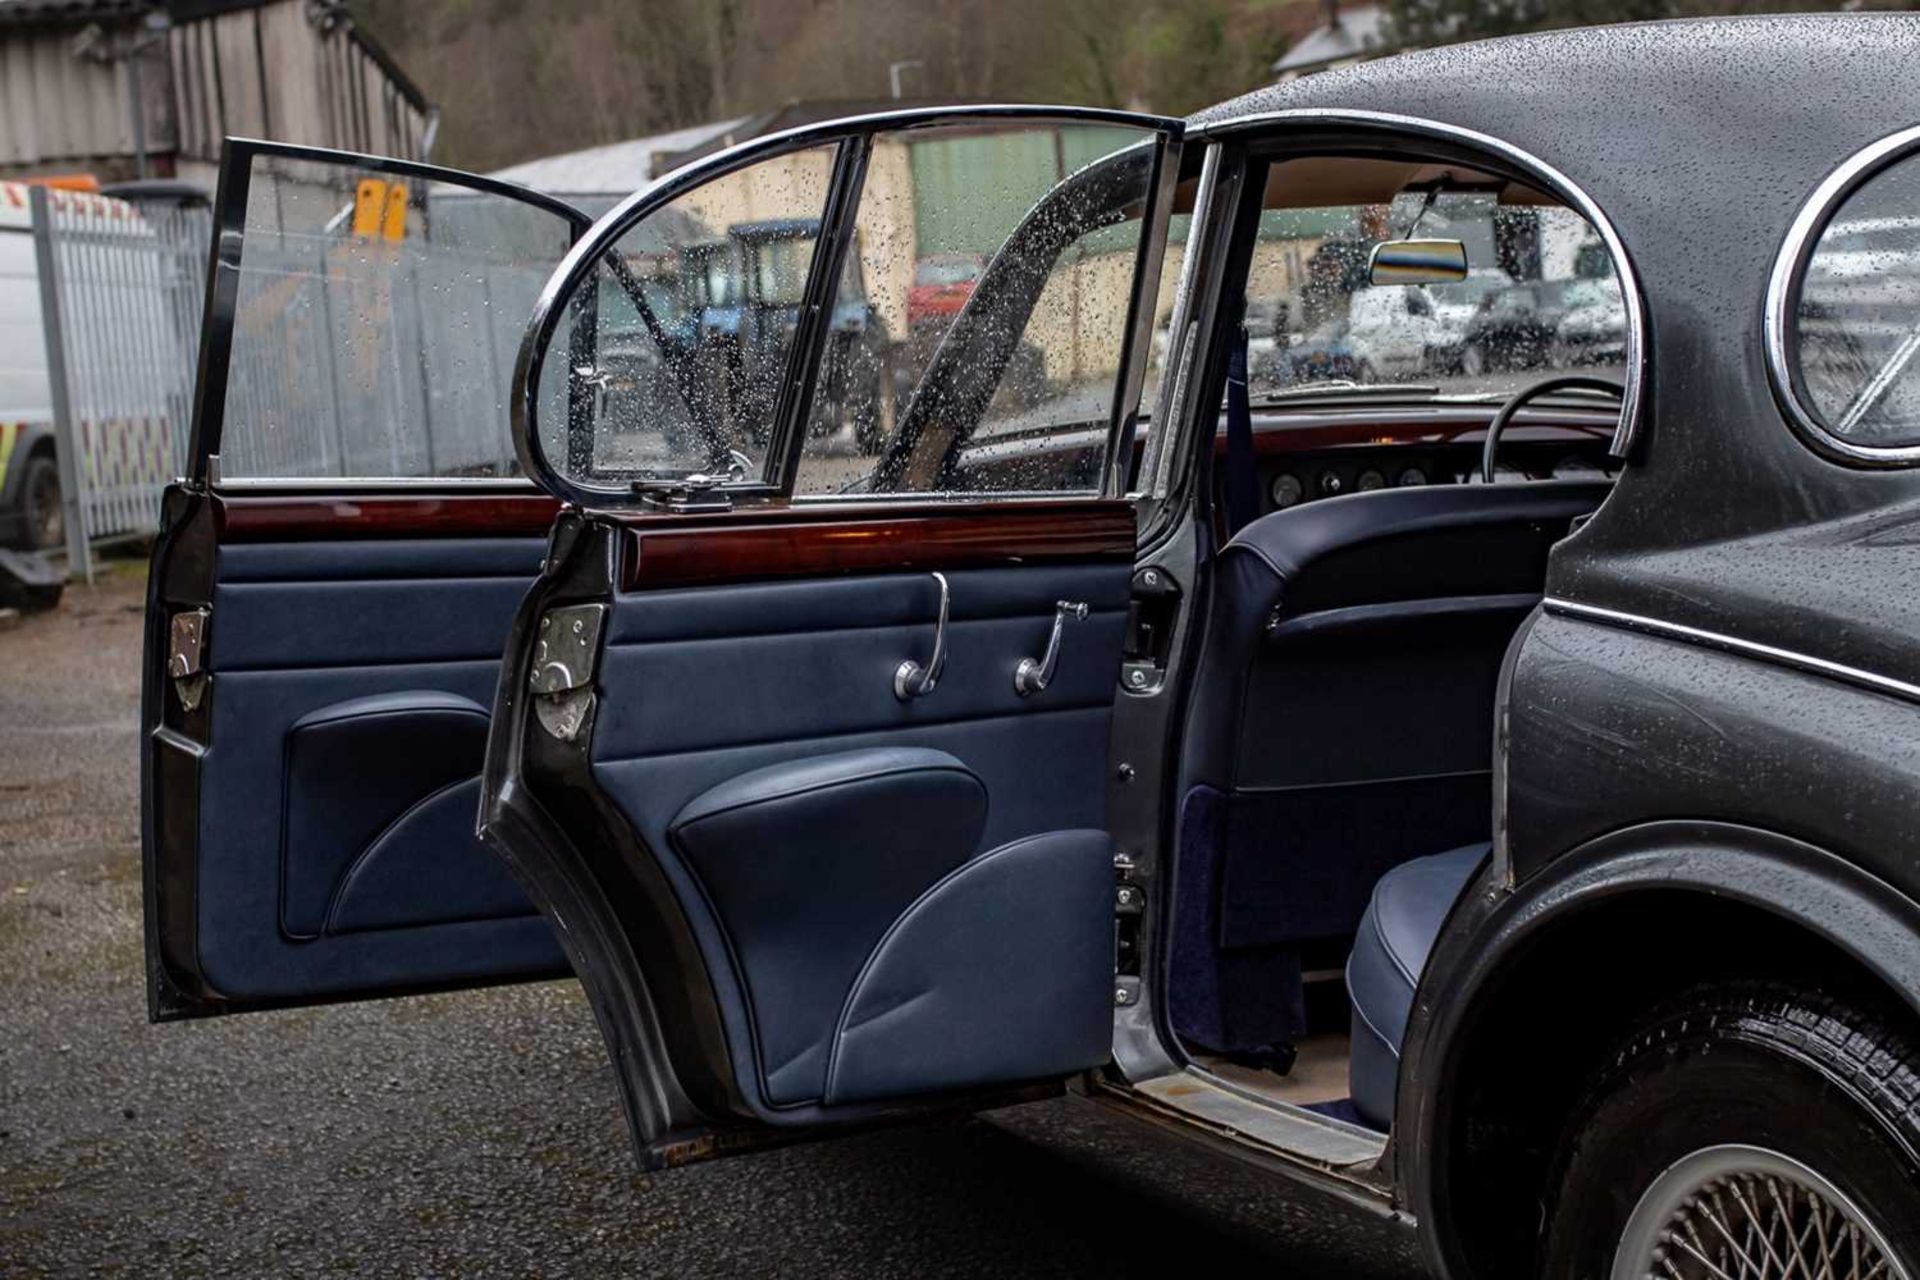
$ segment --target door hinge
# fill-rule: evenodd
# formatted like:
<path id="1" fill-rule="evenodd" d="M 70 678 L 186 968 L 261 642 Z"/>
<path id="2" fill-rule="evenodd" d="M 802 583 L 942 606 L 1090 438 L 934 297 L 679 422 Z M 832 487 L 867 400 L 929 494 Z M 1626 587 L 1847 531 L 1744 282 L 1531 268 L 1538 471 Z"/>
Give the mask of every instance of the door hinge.
<path id="1" fill-rule="evenodd" d="M 210 608 L 203 607 L 174 614 L 169 623 L 167 673 L 183 709 L 190 712 L 196 710 L 202 702 L 210 678 L 204 668 L 204 650 L 210 618 Z"/>
<path id="2" fill-rule="evenodd" d="M 600 639 L 608 606 L 601 603 L 561 606 L 550 610 L 541 617 L 528 683 L 538 720 L 551 735 L 567 742 L 576 740 L 592 709 Z"/>
<path id="3" fill-rule="evenodd" d="M 719 513 L 734 510 L 734 498 L 725 486 L 739 483 L 746 479 L 747 471 L 739 460 L 734 460 L 723 473 L 695 473 L 670 479 L 644 478 L 633 482 L 633 489 L 645 507 L 651 510 L 680 514 Z"/>

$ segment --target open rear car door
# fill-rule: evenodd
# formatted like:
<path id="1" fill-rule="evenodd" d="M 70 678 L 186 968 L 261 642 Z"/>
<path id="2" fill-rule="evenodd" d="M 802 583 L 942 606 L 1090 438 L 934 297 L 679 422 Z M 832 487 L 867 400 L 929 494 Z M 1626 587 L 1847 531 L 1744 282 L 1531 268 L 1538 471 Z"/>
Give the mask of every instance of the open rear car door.
<path id="1" fill-rule="evenodd" d="M 590 220 L 564 204 L 520 188 L 419 165 L 274 144 L 231 141 L 224 156 L 188 478 L 167 491 L 149 585 L 143 700 L 143 828 L 150 1012 L 159 1019 L 564 973 L 566 962 L 547 925 L 472 830 L 496 666 L 513 612 L 536 572 L 557 503 L 520 475 L 505 419 L 514 352 L 540 286 Z"/>
<path id="2" fill-rule="evenodd" d="M 837 1127 L 1022 1095 L 1108 1061 L 1115 1007 L 1114 847 L 1106 828 L 1110 733 L 1128 627 L 1136 516 L 1124 494 L 1178 159 L 1178 123 L 1101 111 L 992 109 L 879 116 L 762 140 L 664 181 L 603 218 L 547 286 L 519 359 L 513 413 L 524 466 L 568 505 L 507 644 L 483 784 L 483 829 L 554 923 L 607 1036 L 641 1162 L 654 1167 Z M 919 259 L 964 252 L 990 261 L 959 314 L 916 315 L 906 300 Z"/>

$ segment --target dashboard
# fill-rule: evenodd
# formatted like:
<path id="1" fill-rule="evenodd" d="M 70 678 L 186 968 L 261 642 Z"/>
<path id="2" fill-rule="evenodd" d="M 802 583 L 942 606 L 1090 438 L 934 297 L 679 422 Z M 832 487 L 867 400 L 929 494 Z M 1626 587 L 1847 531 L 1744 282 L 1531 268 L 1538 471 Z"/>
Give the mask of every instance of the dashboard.
<path id="1" fill-rule="evenodd" d="M 1477 483 L 1489 412 L 1474 411 L 1437 422 L 1432 414 L 1352 416 L 1255 413 L 1253 438 L 1261 514 L 1283 510 L 1316 500 L 1395 487 Z M 1523 413 L 1501 438 L 1494 482 L 1517 483 L 1548 479 L 1604 479 L 1616 473 L 1619 464 L 1607 453 L 1613 426 L 1611 414 L 1543 412 L 1532 416 Z M 1216 444 L 1216 486 L 1224 485 L 1225 431 Z"/>

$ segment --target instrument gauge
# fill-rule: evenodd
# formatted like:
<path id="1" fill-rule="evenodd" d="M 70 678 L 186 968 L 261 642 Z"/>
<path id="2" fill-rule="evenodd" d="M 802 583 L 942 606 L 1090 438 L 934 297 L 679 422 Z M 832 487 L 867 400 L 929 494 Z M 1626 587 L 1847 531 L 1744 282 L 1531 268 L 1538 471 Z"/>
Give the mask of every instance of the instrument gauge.
<path id="1" fill-rule="evenodd" d="M 1294 474 L 1282 472 L 1273 479 L 1270 486 L 1270 496 L 1275 509 L 1286 509 L 1298 504 L 1305 496 L 1304 485 Z"/>
<path id="2" fill-rule="evenodd" d="M 1369 492 L 1385 488 L 1387 483 L 1385 476 L 1379 470 L 1370 468 L 1361 472 L 1357 477 L 1355 483 L 1356 490 L 1362 492 Z"/>
<path id="3" fill-rule="evenodd" d="M 1397 478 L 1396 483 L 1398 487 L 1416 487 L 1425 485 L 1429 482 L 1426 474 L 1419 466 L 1410 466 L 1401 471 Z"/>

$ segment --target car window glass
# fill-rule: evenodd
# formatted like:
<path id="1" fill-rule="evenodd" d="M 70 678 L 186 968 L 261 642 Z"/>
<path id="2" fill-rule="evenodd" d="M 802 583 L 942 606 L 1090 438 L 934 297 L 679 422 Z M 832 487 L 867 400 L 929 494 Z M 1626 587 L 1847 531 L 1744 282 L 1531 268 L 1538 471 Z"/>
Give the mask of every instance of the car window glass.
<path id="1" fill-rule="evenodd" d="M 259 154 L 250 170 L 220 438 L 220 471 L 224 480 L 496 478 L 520 474 L 506 416 L 512 371 L 525 320 L 542 285 L 572 243 L 572 225 L 566 217 L 512 197 L 337 163 Z"/>
<path id="2" fill-rule="evenodd" d="M 864 491 L 915 402 L 930 436 L 957 431 L 967 458 L 896 471 L 892 491 L 1076 491 L 1097 488 L 1121 360 L 1152 164 L 1145 130 L 1079 123 L 1020 121 L 883 132 L 873 142 L 843 286 L 836 297 L 795 490 L 801 496 Z M 951 334 L 966 374 L 991 381 L 983 407 L 950 386 L 923 385 L 923 376 Z M 1021 280 L 1040 285 L 1033 304 L 963 331 L 955 328 L 984 280 L 1006 303 L 1027 286 Z M 1060 186 L 1068 176 L 1104 162 L 1137 147 L 1144 161 L 1099 190 Z M 1022 234 L 1008 250 L 1021 260 L 996 262 L 1017 228 Z M 1029 215 L 1052 194 L 1036 225 Z M 1062 433 L 1085 428 L 1084 438 L 1065 440 Z"/>
<path id="3" fill-rule="evenodd" d="M 1143 457 L 1148 453 L 1147 445 L 1157 424 L 1152 415 L 1157 412 L 1167 371 L 1166 366 L 1173 345 L 1171 327 L 1191 231 L 1192 217 L 1191 213 L 1178 213 L 1169 218 L 1165 253 L 1155 297 L 1151 335 L 1140 405 L 1141 420 L 1136 435 L 1136 453 Z M 1133 488 L 1142 483 L 1137 476 Z"/>
<path id="4" fill-rule="evenodd" d="M 1840 204 L 1814 245 L 1803 272 L 1791 331 L 1802 404 L 1826 429 L 1847 442 L 1866 447 L 1900 447 L 1920 444 L 1920 366 L 1913 360 L 1920 343 L 1920 166 L 1908 159 L 1869 179 Z"/>
<path id="5" fill-rule="evenodd" d="M 539 379 L 541 448 L 548 462 L 574 483 L 604 487 L 621 480 L 670 479 L 696 473 L 742 479 L 760 479 L 818 234 L 835 148 L 824 146 L 778 155 L 696 186 L 640 220 L 603 253 L 563 306 Z"/>
<path id="6" fill-rule="evenodd" d="M 1491 194 L 1465 191 L 1403 196 L 1389 203 L 1270 208 L 1262 216 L 1248 282 L 1249 388 L 1255 398 L 1346 386 L 1425 385 L 1443 393 L 1507 393 L 1550 372 L 1614 373 L 1626 361 L 1627 319 L 1609 254 L 1597 234 L 1579 214 L 1560 206 L 1498 204 Z M 1461 240 L 1466 247 L 1470 273 L 1462 281 L 1424 285 L 1369 283 L 1369 256 L 1378 242 L 1406 235 L 1416 221 L 1419 236 Z"/>

